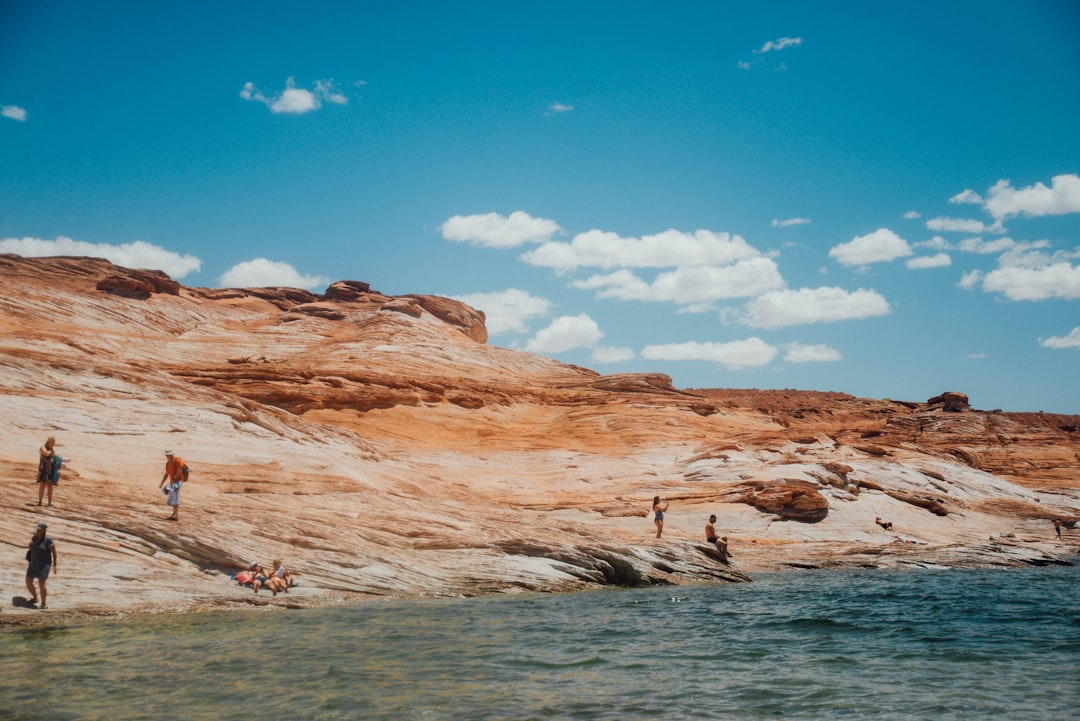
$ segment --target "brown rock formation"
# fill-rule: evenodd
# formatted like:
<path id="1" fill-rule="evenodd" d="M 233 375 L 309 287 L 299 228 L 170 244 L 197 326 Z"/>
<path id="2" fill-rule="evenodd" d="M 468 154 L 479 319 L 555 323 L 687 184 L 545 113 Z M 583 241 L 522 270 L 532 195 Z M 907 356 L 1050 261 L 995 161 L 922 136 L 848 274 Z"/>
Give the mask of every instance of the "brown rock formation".
<path id="1" fill-rule="evenodd" d="M 748 572 L 789 567 L 1031 564 L 1059 562 L 1077 531 L 1056 542 L 1050 518 L 1080 518 L 1080 417 L 986 412 L 944 413 L 945 404 L 863 399 L 837 393 L 675 388 L 664 374 L 603 375 L 531 354 L 487 345 L 483 313 L 450 299 L 421 295 L 388 297 L 360 281 L 339 281 L 320 294 L 289 288 L 209 289 L 180 287 L 154 271 L 130 271 L 98 259 L 5 257 L 0 258 L 0 534 L 0 583 L 21 588 L 22 549 L 36 521 L 45 517 L 64 557 L 62 574 L 50 581 L 50 615 L 271 601 L 229 583 L 228 570 L 282 556 L 304 583 L 287 597 L 294 605 L 360 595 L 466 593 L 745 579 Z M 178 523 L 168 523 L 158 486 L 165 448 L 175 448 L 193 467 Z M 52 508 L 35 506 L 36 448 L 51 435 L 68 461 Z M 707 552 L 701 529 L 714 512 L 738 563 L 728 568 Z M 671 502 L 662 541 L 655 539 L 648 503 L 655 494 Z M 0 609 L 0 623 L 17 622 L 31 611 Z M 873 524 L 876 515 L 894 522 L 892 533 Z"/>

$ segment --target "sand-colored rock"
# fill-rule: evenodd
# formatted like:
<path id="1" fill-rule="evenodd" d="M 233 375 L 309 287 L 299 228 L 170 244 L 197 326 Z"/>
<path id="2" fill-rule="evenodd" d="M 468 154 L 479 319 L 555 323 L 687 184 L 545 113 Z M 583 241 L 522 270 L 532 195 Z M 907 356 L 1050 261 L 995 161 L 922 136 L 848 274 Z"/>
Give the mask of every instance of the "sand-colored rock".
<path id="1" fill-rule="evenodd" d="M 943 405 L 856 398 L 839 393 L 678 389 L 662 374 L 604 375 L 532 354 L 488 345 L 483 314 L 454 300 L 420 295 L 387 297 L 360 281 L 340 281 L 321 294 L 295 289 L 201 289 L 170 285 L 169 278 L 88 258 L 27 259 L 0 255 L 0 575 L 5 598 L 0 624 L 136 610 L 174 610 L 252 603 L 306 605 L 367 596 L 573 590 L 595 586 L 744 580 L 765 569 L 846 566 L 972 566 L 1056 563 L 1077 550 L 1078 530 L 1057 542 L 1049 519 L 1080 517 L 1080 417 L 946 410 Z M 47 613 L 13 607 L 8 600 L 23 594 L 24 550 L 34 525 L 46 518 L 61 555 Z M 303 584 L 276 599 L 239 588 L 227 579 L 231 569 L 283 557 Z M 68 461 L 52 507 L 36 507 L 36 450 L 50 434 Z M 166 448 L 173 448 L 193 467 L 178 523 L 170 523 L 159 488 Z M 723 565 L 702 537 L 709 512 L 730 540 L 733 562 Z M 663 538 L 657 540 L 648 507 L 654 494 L 671 501 Z M 876 515 L 894 522 L 892 533 L 874 524 Z"/>

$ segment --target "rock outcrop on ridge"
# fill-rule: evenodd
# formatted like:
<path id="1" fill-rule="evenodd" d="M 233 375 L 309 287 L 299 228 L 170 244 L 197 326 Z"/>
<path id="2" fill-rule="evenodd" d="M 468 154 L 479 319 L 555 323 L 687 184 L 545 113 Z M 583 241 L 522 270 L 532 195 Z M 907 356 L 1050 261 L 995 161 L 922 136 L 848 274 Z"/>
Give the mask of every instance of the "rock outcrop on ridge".
<path id="1" fill-rule="evenodd" d="M 962 392 L 928 389 L 928 402 L 863 399 L 837 393 L 675 388 L 663 374 L 601 374 L 537 355 L 488 345 L 483 313 L 451 299 L 420 295 L 387 296 L 356 280 L 333 283 L 323 295 L 290 288 L 212 289 L 183 287 L 161 272 L 126 269 L 92 258 L 28 258 L 0 255 L 0 582 L 7 591 L 0 623 L 135 610 L 168 610 L 246 603 L 305 605 L 359 596 L 437 595 L 746 580 L 759 571 L 823 567 L 1020 566 L 1068 562 L 1080 539 L 1073 527 L 1057 539 L 1050 521 L 1080 517 L 1080 416 L 973 411 Z M 34 525 L 45 520 L 61 556 L 46 613 L 11 607 L 6 599 L 25 594 L 23 555 Z M 231 570 L 283 557 L 302 585 L 272 600 L 229 581 Z M 160 490 L 165 449 L 174 449 L 193 469 L 182 493 L 181 520 L 170 524 Z M 37 448 L 52 435 L 66 463 L 51 506 L 36 506 Z M 723 564 L 702 533 L 710 512 L 730 542 L 731 564 Z M 657 540 L 649 507 L 655 494 L 670 502 L 663 537 Z"/>

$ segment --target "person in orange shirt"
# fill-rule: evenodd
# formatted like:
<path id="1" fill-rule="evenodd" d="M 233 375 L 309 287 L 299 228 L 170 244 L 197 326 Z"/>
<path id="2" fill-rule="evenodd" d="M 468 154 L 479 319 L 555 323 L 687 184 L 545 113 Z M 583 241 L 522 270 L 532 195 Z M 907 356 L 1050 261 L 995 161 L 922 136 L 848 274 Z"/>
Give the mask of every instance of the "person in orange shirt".
<path id="1" fill-rule="evenodd" d="M 185 479 L 185 472 L 186 464 L 182 458 L 175 455 L 172 450 L 164 452 L 168 460 L 159 487 L 167 494 L 167 503 L 172 509 L 172 514 L 167 520 L 178 520 L 178 512 L 180 503 L 179 496 L 180 488 Z"/>

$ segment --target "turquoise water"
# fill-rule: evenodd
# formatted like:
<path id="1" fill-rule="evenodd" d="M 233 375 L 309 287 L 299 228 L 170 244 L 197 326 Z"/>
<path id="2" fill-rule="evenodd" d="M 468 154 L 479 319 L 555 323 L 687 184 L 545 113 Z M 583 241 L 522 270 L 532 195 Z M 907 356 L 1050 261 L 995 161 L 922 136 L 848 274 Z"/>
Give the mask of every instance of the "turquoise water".
<path id="1" fill-rule="evenodd" d="M 0 631 L 0 719 L 296 719 L 936 719 L 1068 719 L 1080 709 L 1080 569 L 1054 568 L 984 571 L 810 571 L 764 576 L 751 583 L 470 599 L 394 600 L 323 609 L 200 613 L 183 617 L 129 618 L 68 628 Z"/>

